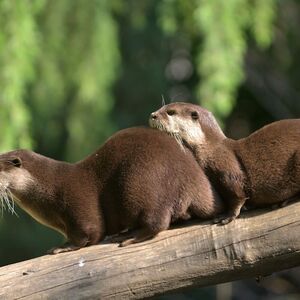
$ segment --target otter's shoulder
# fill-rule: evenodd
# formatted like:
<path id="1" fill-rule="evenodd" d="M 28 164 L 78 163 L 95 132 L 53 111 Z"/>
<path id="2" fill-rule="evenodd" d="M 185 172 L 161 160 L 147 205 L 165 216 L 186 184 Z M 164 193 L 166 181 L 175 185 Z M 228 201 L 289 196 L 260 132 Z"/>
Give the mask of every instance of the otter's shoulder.
<path id="1" fill-rule="evenodd" d="M 167 136 L 167 134 L 160 132 L 152 128 L 141 126 L 139 127 L 134 127 L 123 129 L 115 133 L 112 137 L 127 136 L 132 135 L 136 136 L 143 135 L 150 135 L 155 136 L 153 135 L 160 136 Z"/>
<path id="2" fill-rule="evenodd" d="M 266 125 L 261 129 L 267 129 L 271 128 L 283 130 L 283 131 L 288 130 L 288 131 L 292 129 L 299 130 L 300 130 L 300 119 L 284 119 L 282 120 L 276 121 L 272 123 Z"/>
<path id="3" fill-rule="evenodd" d="M 122 156 L 131 155 L 134 153 L 141 153 L 141 155 L 145 155 L 150 152 L 152 157 L 154 153 L 158 154 L 164 149 L 163 153 L 170 152 L 175 153 L 179 152 L 183 152 L 180 146 L 174 138 L 169 136 L 167 133 L 163 132 L 153 129 L 145 127 L 132 127 L 117 132 L 108 139 L 92 156 L 96 154 L 99 157 L 110 159 L 114 155 Z"/>
<path id="4" fill-rule="evenodd" d="M 155 129 L 147 127 L 130 127 L 132 128 L 127 128 L 119 131 L 112 135 L 105 143 L 105 144 L 110 143 L 116 141 L 120 141 L 120 142 L 125 140 L 134 142 L 138 142 L 140 140 L 149 141 L 150 143 L 151 139 L 154 143 L 154 140 L 164 141 L 168 142 L 173 143 L 173 138 L 170 137 L 167 133 L 159 131 Z"/>
<path id="5" fill-rule="evenodd" d="M 300 119 L 286 119 L 284 120 L 280 120 L 266 125 L 251 134 L 247 137 L 243 139 L 240 140 L 243 141 L 250 141 L 258 139 L 264 139 L 268 138 L 269 139 L 283 137 L 287 139 L 293 138 L 298 138 L 300 134 Z"/>

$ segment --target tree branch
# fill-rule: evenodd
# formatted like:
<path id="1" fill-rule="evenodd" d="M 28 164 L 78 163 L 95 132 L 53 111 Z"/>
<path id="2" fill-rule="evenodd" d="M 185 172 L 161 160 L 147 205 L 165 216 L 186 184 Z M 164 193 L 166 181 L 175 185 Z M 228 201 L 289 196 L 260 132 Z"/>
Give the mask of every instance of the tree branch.
<path id="1" fill-rule="evenodd" d="M 212 225 L 208 223 L 195 224 L 162 232 L 155 239 L 123 248 L 119 248 L 117 244 L 103 243 L 101 245 L 85 248 L 78 251 L 51 256 L 49 255 L 0 268 L 0 299 L 55 299 L 59 298 L 94 299 L 138 299 L 161 294 L 183 288 L 205 286 L 267 274 L 300 265 L 300 202 L 275 210 L 257 210 L 243 214 L 239 219 L 225 226 Z"/>

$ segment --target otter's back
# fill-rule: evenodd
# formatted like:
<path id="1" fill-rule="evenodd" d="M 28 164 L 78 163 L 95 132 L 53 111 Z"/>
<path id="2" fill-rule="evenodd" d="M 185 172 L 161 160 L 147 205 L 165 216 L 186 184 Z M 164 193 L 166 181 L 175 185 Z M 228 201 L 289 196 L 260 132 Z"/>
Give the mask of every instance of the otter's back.
<path id="1" fill-rule="evenodd" d="M 251 200 L 254 204 L 265 203 L 268 199 L 275 202 L 274 196 L 282 201 L 294 196 L 300 189 L 298 184 L 291 184 L 299 175 L 296 169 L 300 167 L 299 163 L 300 147 L 300 119 L 295 119 L 291 120 L 283 120 L 272 123 L 256 131 L 248 137 L 237 141 L 238 152 L 246 170 L 249 181 L 249 190 L 252 191 Z"/>
<path id="2" fill-rule="evenodd" d="M 126 224 L 130 223 L 130 219 L 136 219 L 139 214 L 146 214 L 145 210 L 151 211 L 153 215 L 158 215 L 160 211 L 169 210 L 174 221 L 184 216 L 192 202 L 197 203 L 198 217 L 208 218 L 216 213 L 216 205 L 213 191 L 209 181 L 189 150 L 183 150 L 175 140 L 163 132 L 148 128 L 129 128 L 112 135 L 93 157 L 99 156 L 97 166 L 103 189 L 101 202 L 110 219 L 106 221 L 111 227 L 121 221 L 119 215 L 119 210 L 129 217 L 127 219 L 123 217 Z M 119 224 L 120 229 L 123 224 Z"/>

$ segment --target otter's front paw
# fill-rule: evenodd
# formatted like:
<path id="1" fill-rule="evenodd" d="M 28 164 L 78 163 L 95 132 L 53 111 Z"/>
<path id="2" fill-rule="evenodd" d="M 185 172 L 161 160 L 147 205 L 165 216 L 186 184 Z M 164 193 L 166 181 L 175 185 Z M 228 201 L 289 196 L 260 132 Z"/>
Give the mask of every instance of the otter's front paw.
<path id="1" fill-rule="evenodd" d="M 64 244 L 64 245 L 60 247 L 56 247 L 52 248 L 46 252 L 48 253 L 46 254 L 53 254 L 51 255 L 67 252 L 74 251 L 79 249 L 82 247 L 72 245 L 70 244 Z"/>
<path id="2" fill-rule="evenodd" d="M 228 215 L 224 216 L 221 216 L 217 218 L 215 218 L 213 222 L 215 223 L 213 224 L 225 225 L 231 222 L 236 219 L 236 216 L 234 215 Z"/>

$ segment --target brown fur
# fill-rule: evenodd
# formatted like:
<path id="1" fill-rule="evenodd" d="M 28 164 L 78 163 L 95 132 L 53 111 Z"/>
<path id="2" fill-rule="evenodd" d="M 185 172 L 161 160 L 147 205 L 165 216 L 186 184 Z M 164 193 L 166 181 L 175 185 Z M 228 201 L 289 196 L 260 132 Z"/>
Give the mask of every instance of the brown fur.
<path id="1" fill-rule="evenodd" d="M 228 203 L 228 216 L 220 219 L 223 224 L 230 222 L 238 216 L 241 208 L 247 199 L 248 205 L 256 207 L 277 204 L 293 198 L 299 194 L 300 190 L 300 120 L 284 120 L 272 123 L 258 130 L 246 138 L 237 141 L 227 138 L 223 133 L 212 114 L 199 106 L 186 103 L 173 103 L 163 107 L 150 116 L 150 125 L 170 132 L 170 124 L 176 122 L 176 126 L 172 125 L 185 144 L 192 150 L 200 166 L 205 169 L 208 176 L 222 197 Z M 201 129 L 204 134 L 204 138 L 198 138 L 189 136 L 180 124 L 182 120 L 192 120 L 189 124 L 189 130 Z"/>
<path id="2" fill-rule="evenodd" d="M 24 188 L 18 189 L 14 183 L 16 178 L 10 179 L 9 189 L 21 207 L 42 223 L 57 230 L 67 237 L 71 245 L 62 249 L 55 249 L 54 253 L 71 250 L 95 244 L 102 240 L 105 236 L 115 234 L 125 229 L 138 228 L 137 234 L 133 239 L 125 241 L 123 245 L 141 241 L 154 236 L 159 232 L 168 228 L 171 222 L 195 216 L 204 219 L 211 218 L 222 211 L 222 204 L 207 178 L 189 151 L 182 151 L 176 141 L 164 133 L 148 128 L 131 128 L 119 132 L 114 135 L 97 151 L 83 160 L 74 164 L 57 161 L 26 150 L 18 150 L 0 155 L 0 183 L 4 181 L 4 177 L 17 169 L 28 171 L 31 178 Z"/>

